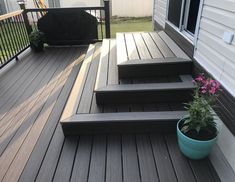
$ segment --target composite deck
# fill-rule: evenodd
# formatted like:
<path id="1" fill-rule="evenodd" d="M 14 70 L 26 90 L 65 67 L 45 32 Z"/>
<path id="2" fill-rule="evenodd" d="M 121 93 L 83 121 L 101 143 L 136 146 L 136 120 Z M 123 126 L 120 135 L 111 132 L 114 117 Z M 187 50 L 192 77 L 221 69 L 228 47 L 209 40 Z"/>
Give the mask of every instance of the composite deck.
<path id="1" fill-rule="evenodd" d="M 81 67 L 81 61 L 85 58 L 86 47 L 70 47 L 68 48 L 48 48 L 44 53 L 38 54 L 29 53 L 24 55 L 14 66 L 0 77 L 0 119 L 0 181 L 11 182 L 19 181 L 24 182 L 40 181 L 45 182 L 49 181 L 62 182 L 72 181 L 83 182 L 151 182 L 161 181 L 165 182 L 174 181 L 198 181 L 202 182 L 215 181 L 220 181 L 218 176 L 213 167 L 211 162 L 208 158 L 198 161 L 189 160 L 182 155 L 178 148 L 175 133 L 141 134 L 115 134 L 81 135 L 66 137 L 65 138 L 59 121 L 73 86 Z M 171 106 L 158 104 L 139 108 L 139 106 L 128 106 L 127 110 L 138 109 L 151 111 L 153 107 L 157 110 L 171 110 Z M 109 112 L 122 107 L 116 106 L 108 105 L 101 107 L 99 112 Z"/>

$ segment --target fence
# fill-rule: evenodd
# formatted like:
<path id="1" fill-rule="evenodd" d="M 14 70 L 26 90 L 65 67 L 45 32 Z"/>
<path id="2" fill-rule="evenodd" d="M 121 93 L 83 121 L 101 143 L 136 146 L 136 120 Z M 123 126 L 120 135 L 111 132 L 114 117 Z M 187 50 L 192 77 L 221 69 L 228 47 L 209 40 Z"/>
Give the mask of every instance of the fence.
<path id="1" fill-rule="evenodd" d="M 153 10 L 153 0 L 112 0 L 111 2 L 112 12 L 112 16 L 127 17 L 139 17 L 152 16 Z"/>
<path id="2" fill-rule="evenodd" d="M 17 56 L 30 46 L 29 39 L 28 39 L 26 27 L 24 21 L 23 15 L 23 11 L 21 10 L 15 12 L 0 16 L 0 68 L 1 68 L 11 61 L 11 60 L 15 58 L 18 59 Z"/>

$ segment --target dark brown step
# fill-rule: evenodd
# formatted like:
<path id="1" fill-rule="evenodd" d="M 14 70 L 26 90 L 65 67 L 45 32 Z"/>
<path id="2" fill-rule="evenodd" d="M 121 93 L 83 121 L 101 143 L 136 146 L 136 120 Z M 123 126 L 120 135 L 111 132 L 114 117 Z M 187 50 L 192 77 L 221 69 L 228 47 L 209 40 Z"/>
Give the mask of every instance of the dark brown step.
<path id="1" fill-rule="evenodd" d="M 192 94 L 195 87 L 193 83 L 189 81 L 184 81 L 186 82 L 179 82 L 161 83 L 139 84 L 135 84 L 113 85 L 109 85 L 105 87 L 95 90 L 96 94 L 96 98 L 97 104 L 115 104 L 142 103 L 146 103 L 169 102 L 186 102 L 192 99 Z"/>
<path id="2" fill-rule="evenodd" d="M 76 114 L 71 117 L 61 121 L 62 127 L 65 135 L 72 135 L 96 133 L 138 133 L 164 131 L 170 132 L 175 131 L 178 120 L 182 118 L 186 113 L 186 111 L 164 111 L 162 112 L 140 112 L 110 113 L 88 114 Z"/>
<path id="3" fill-rule="evenodd" d="M 157 58 L 159 59 L 155 59 L 135 60 L 129 60 L 118 65 L 118 70 L 119 78 L 133 78 L 146 77 L 167 76 L 174 75 L 191 74 L 192 72 L 192 61 L 190 60 L 185 59 L 181 58 Z"/>

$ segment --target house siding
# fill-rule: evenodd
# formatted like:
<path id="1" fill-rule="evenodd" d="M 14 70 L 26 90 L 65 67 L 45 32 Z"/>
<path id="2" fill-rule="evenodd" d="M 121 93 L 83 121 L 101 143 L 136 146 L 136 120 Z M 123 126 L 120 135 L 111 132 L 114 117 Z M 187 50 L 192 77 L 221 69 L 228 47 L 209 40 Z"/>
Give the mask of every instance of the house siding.
<path id="1" fill-rule="evenodd" d="M 167 11 L 167 0 L 155 0 L 154 3 L 154 13 L 153 17 L 154 21 L 155 21 L 161 26 L 164 28 L 165 28 L 165 23 Z"/>
<path id="2" fill-rule="evenodd" d="M 199 32 L 194 55 L 195 59 L 213 76 L 220 81 L 223 86 L 235 97 L 235 43 L 235 37 L 232 42 L 231 45 L 227 44 L 223 41 L 223 35 L 225 31 L 233 32 L 235 35 L 235 1 L 221 0 L 220 1 L 214 0 L 204 0 L 204 4 L 200 21 Z"/>
<path id="3" fill-rule="evenodd" d="M 194 57 L 197 62 L 208 72 L 222 84 L 222 86 L 230 93 L 224 95 L 229 95 L 229 101 L 226 102 L 226 96 L 222 95 L 219 104 L 218 113 L 223 120 L 220 124 L 220 131 L 219 136 L 218 143 L 222 152 L 223 152 L 229 163 L 235 172 L 235 156 L 234 152 L 235 148 L 235 139 L 234 132 L 235 128 L 234 124 L 235 110 L 234 106 L 228 106 L 234 102 L 235 98 L 235 37 L 230 45 L 223 41 L 223 35 L 225 31 L 231 32 L 235 34 L 235 1 L 227 0 L 204 0 L 202 14 L 200 18 L 199 31 L 195 46 Z M 226 106 L 224 103 L 228 103 Z M 228 127 L 230 130 L 229 132 Z"/>

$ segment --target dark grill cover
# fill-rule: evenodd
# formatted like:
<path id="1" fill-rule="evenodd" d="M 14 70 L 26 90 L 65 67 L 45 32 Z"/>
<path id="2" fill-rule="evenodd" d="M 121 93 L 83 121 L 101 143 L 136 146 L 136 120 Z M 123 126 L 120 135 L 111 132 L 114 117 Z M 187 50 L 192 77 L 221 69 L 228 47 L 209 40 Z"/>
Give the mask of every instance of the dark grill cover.
<path id="1" fill-rule="evenodd" d="M 91 40 L 98 39 L 98 30 L 97 28 L 98 22 L 96 18 L 85 11 L 81 10 L 76 10 L 72 9 L 70 10 L 65 10 L 51 11 L 38 20 L 38 29 L 44 33 L 46 37 L 47 43 L 50 45 L 73 45 L 86 42 L 87 40 Z"/>

